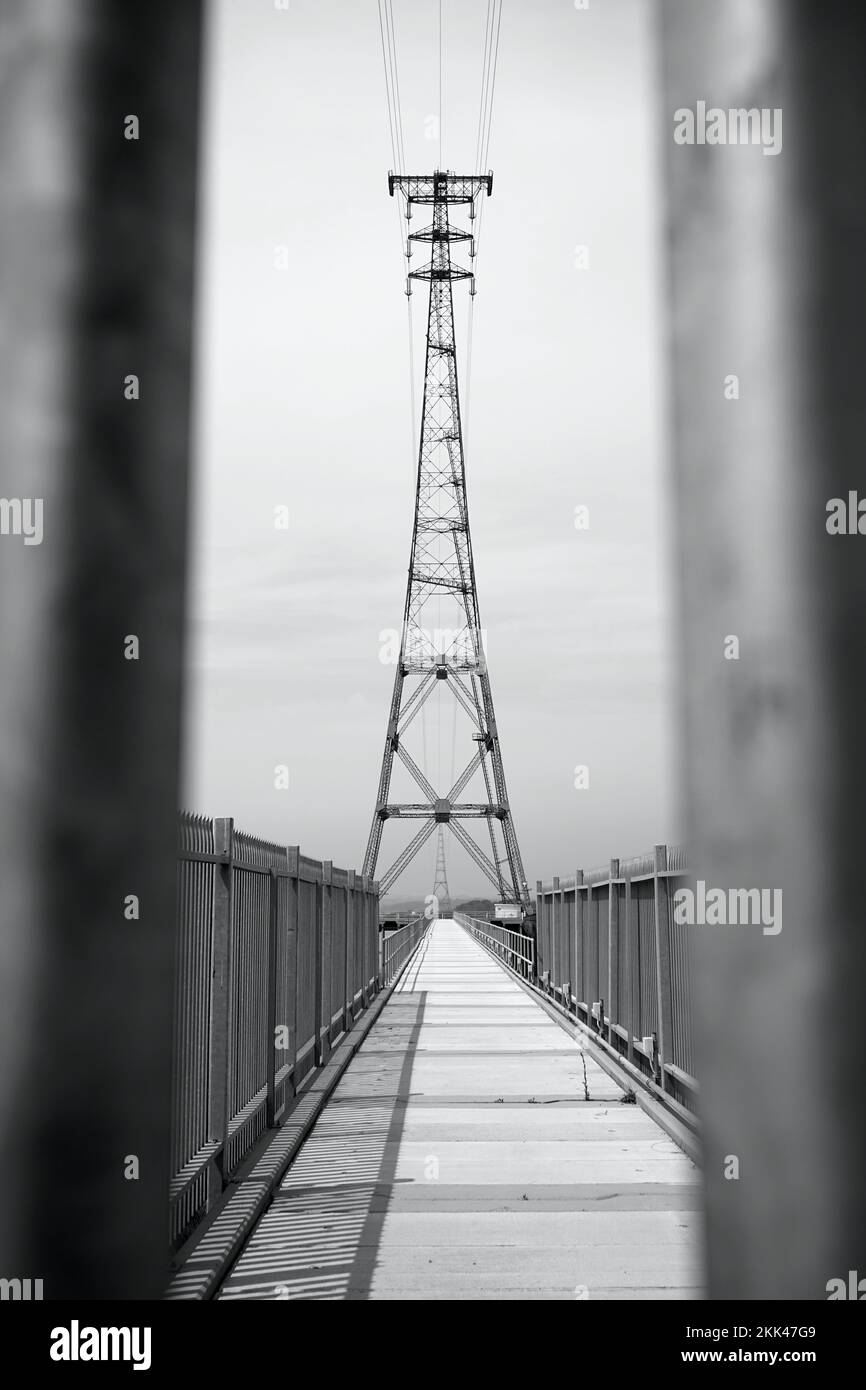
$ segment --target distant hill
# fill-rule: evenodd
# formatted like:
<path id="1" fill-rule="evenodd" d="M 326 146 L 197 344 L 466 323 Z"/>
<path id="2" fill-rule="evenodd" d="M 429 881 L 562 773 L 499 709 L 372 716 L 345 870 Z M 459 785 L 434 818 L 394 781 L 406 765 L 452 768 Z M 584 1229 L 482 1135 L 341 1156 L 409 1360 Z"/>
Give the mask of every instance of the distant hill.
<path id="1" fill-rule="evenodd" d="M 473 899 L 465 901 L 459 901 L 454 904 L 455 910 L 480 920 L 489 920 L 493 910 L 494 905 L 492 901 L 481 899 Z"/>
<path id="2" fill-rule="evenodd" d="M 423 898 L 415 897 L 388 897 L 380 903 L 380 917 L 384 918 L 391 914 L 404 913 L 420 916 L 425 913 L 425 903 Z M 482 898 L 462 899 L 452 899 L 453 909 L 481 920 L 488 920 L 493 910 L 493 902 Z"/>
<path id="3" fill-rule="evenodd" d="M 416 915 L 421 915 L 424 910 L 424 903 L 423 898 L 394 898 L 388 897 L 380 901 L 380 915 L 385 915 L 389 913 L 410 912 Z"/>

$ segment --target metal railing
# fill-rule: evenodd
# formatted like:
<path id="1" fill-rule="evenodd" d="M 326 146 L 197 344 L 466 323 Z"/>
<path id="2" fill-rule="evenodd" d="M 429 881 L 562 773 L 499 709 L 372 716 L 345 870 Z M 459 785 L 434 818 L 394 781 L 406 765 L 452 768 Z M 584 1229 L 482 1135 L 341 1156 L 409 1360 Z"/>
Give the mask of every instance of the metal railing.
<path id="1" fill-rule="evenodd" d="M 420 916 L 394 931 L 382 934 L 380 940 L 380 979 L 383 987 L 391 982 L 422 941 L 432 924 L 430 919 Z"/>
<path id="2" fill-rule="evenodd" d="M 350 1027 L 380 989 L 378 938 L 378 884 L 362 875 L 301 855 L 297 847 L 278 846 L 236 831 L 232 819 L 210 820 L 185 814 L 180 819 L 176 964 L 172 1139 L 171 1240 L 175 1250 L 219 1200 L 224 1189 L 264 1132 L 279 1123 L 288 1102 L 315 1068 L 325 1062 L 336 1039 Z"/>
<path id="3" fill-rule="evenodd" d="M 455 913 L 454 918 L 459 924 L 469 931 L 488 949 L 524 978 L 531 979 L 535 976 L 535 944 L 531 936 L 488 921 L 473 918 L 461 913 Z"/>
<path id="4" fill-rule="evenodd" d="M 692 1053 L 690 927 L 676 923 L 672 909 L 674 892 L 687 875 L 683 848 L 659 845 L 650 853 L 628 860 L 611 859 L 609 866 L 537 885 L 536 931 L 539 987 L 590 1028 L 608 1046 L 680 1106 L 693 1111 L 697 1088 Z"/>

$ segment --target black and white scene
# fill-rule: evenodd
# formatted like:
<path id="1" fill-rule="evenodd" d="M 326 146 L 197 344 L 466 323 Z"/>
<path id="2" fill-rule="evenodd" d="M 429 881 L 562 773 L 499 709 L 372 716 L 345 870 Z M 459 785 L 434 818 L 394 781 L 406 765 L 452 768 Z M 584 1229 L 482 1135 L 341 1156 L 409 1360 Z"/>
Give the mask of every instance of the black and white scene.
<path id="1" fill-rule="evenodd" d="M 243 1355 L 247 1314 L 214 1310 L 245 1302 L 552 1302 L 569 1305 L 564 1331 L 597 1337 L 638 1370 L 648 1335 L 656 1362 L 832 1363 L 852 1331 L 843 1311 L 795 1307 L 866 1300 L 866 912 L 858 878 L 866 778 L 866 392 L 861 381 L 866 300 L 866 8 L 852 0 L 42 0 L 0 0 L 0 1290 L 4 1327 L 43 1368 L 210 1372 Z M 186 1303 L 206 1303 L 207 1349 L 189 1345 Z"/>

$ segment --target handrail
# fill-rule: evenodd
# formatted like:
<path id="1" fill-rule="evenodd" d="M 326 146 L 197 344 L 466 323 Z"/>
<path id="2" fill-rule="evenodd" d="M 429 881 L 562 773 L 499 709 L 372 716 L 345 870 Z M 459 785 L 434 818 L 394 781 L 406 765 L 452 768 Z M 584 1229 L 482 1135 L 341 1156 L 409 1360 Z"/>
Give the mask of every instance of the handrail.
<path id="1" fill-rule="evenodd" d="M 560 1007 L 592 1032 L 626 1064 L 637 1069 L 664 1098 L 690 1115 L 697 1087 L 693 1051 L 689 926 L 680 923 L 674 910 L 676 894 L 688 875 L 684 847 L 659 844 L 646 853 L 626 859 L 613 856 L 605 869 L 583 870 L 536 885 L 537 987 Z"/>
<path id="2" fill-rule="evenodd" d="M 532 937 L 497 924 L 470 917 L 465 914 L 455 912 L 453 919 L 477 938 L 488 944 L 486 948 L 501 958 L 513 969 L 531 979 L 534 974 L 535 944 Z"/>
<path id="3" fill-rule="evenodd" d="M 380 987 L 384 987 L 391 982 L 419 945 L 432 924 L 431 919 L 420 916 L 389 934 L 382 934 L 380 940 Z"/>
<path id="4" fill-rule="evenodd" d="M 177 1250 L 216 1207 L 266 1130 L 279 1126 L 296 1094 L 328 1059 L 335 1044 L 372 1002 L 379 988 L 378 883 L 365 876 L 301 854 L 298 847 L 273 844 L 238 830 L 230 817 L 213 820 L 184 813 L 180 817 L 171 1173 L 171 1247 Z"/>

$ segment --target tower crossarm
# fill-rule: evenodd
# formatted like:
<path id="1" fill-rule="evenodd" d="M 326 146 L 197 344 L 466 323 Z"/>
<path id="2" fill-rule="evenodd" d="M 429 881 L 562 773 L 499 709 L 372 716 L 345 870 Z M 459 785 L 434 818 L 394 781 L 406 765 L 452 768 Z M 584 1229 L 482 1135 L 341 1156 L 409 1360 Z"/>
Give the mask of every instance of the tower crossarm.
<path id="1" fill-rule="evenodd" d="M 438 265 L 432 261 L 419 269 L 410 271 L 408 278 L 425 281 L 429 281 L 445 279 L 454 280 L 473 279 L 473 272 L 457 265 L 449 260 L 448 265 Z"/>
<path id="2" fill-rule="evenodd" d="M 433 807 L 436 817 L 443 822 L 459 819 L 477 819 L 491 817 L 501 821 L 508 815 L 508 807 L 495 803 L 461 803 L 453 804 L 446 798 L 440 798 L 433 802 Z M 431 803 L 390 803 L 380 808 L 380 813 L 383 819 L 421 819 L 431 814 Z"/>
<path id="3" fill-rule="evenodd" d="M 392 197 L 398 191 L 411 203 L 425 204 L 446 203 L 450 205 L 472 204 L 483 192 L 492 197 L 493 177 L 492 172 L 485 175 L 459 175 L 445 171 L 436 171 L 432 174 L 420 175 L 397 175 L 389 173 L 388 180 L 389 192 Z"/>
<path id="4" fill-rule="evenodd" d="M 450 226 L 444 231 L 432 225 L 419 232 L 409 234 L 408 240 L 431 243 L 435 241 L 446 240 L 451 242 L 462 241 L 473 241 L 473 233 Z"/>

